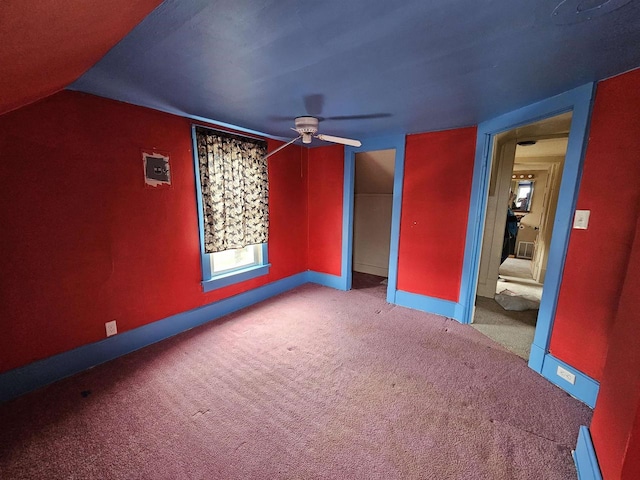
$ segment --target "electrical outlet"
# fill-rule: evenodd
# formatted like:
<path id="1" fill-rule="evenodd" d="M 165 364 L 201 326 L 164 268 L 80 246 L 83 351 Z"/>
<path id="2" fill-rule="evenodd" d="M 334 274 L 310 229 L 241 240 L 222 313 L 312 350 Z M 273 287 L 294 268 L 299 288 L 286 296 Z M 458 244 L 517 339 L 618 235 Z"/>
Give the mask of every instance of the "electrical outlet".
<path id="1" fill-rule="evenodd" d="M 560 377 L 573 385 L 575 384 L 576 375 L 572 373 L 566 369 L 558 365 L 557 370 L 557 375 Z"/>
<path id="2" fill-rule="evenodd" d="M 114 321 L 107 322 L 105 323 L 106 335 L 108 337 L 117 334 L 117 329 L 116 320 L 112 320 Z"/>

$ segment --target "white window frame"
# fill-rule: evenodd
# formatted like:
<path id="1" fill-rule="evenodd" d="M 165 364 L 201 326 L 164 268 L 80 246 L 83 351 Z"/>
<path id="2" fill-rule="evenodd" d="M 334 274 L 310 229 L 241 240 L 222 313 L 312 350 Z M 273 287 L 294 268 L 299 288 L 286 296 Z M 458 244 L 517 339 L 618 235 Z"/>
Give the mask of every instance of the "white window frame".
<path id="1" fill-rule="evenodd" d="M 248 268 L 255 266 L 262 265 L 262 253 L 261 244 L 257 244 L 253 245 L 249 245 L 245 247 L 237 249 L 232 249 L 220 252 L 209 254 L 211 273 L 212 271 L 212 276 L 217 276 Z M 233 262 L 233 260 L 224 257 L 230 257 L 233 253 L 244 250 L 252 256 L 252 260 L 248 262 Z"/>

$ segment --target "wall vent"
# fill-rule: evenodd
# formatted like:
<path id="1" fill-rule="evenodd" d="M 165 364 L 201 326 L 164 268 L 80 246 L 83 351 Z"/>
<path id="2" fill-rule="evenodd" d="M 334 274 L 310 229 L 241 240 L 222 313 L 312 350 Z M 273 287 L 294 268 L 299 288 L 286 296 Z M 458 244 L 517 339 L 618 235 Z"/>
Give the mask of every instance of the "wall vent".
<path id="1" fill-rule="evenodd" d="M 529 259 L 533 259 L 534 247 L 534 242 L 524 242 L 520 241 L 522 242 L 518 242 L 518 247 L 516 253 L 517 258 Z"/>

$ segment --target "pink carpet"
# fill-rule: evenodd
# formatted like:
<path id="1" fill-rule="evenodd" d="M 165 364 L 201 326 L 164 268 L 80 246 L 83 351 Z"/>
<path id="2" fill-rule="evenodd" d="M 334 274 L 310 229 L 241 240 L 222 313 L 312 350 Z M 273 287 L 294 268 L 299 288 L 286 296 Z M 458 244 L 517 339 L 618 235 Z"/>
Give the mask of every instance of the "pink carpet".
<path id="1" fill-rule="evenodd" d="M 570 451 L 575 445 L 579 426 L 589 424 L 591 411 L 530 370 L 524 361 L 475 331 L 452 320 L 386 304 L 383 285 L 344 292 L 308 284 L 258 305 L 91 370 L 0 406 L 0 479 L 524 479 L 576 479 Z"/>

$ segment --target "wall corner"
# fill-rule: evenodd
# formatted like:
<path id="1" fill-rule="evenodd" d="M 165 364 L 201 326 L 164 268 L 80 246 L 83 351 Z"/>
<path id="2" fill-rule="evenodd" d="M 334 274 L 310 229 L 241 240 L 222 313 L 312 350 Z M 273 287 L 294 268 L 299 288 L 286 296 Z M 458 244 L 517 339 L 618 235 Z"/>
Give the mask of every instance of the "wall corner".
<path id="1" fill-rule="evenodd" d="M 595 450 L 591 438 L 589 430 L 586 426 L 581 426 L 579 432 L 576 448 L 572 453 L 576 467 L 578 476 L 578 480 L 602 480 L 602 476 L 600 470 Z"/>

